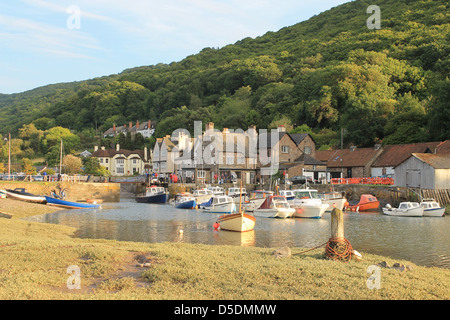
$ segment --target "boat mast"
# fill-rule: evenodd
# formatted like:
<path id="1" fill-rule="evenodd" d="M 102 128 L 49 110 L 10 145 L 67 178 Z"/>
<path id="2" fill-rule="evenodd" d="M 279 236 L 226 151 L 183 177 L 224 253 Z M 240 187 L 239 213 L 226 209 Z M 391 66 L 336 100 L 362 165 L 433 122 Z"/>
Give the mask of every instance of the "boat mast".
<path id="1" fill-rule="evenodd" d="M 8 148 L 8 180 L 10 180 L 11 170 L 11 136 L 9 132 L 8 143 L 9 147 Z"/>
<path id="2" fill-rule="evenodd" d="M 62 143 L 63 143 L 61 138 L 60 147 L 60 167 L 59 171 L 60 175 L 60 180 L 62 177 Z"/>
<path id="3" fill-rule="evenodd" d="M 240 189 L 239 204 L 239 213 L 242 214 L 241 208 L 242 198 L 242 180 L 241 178 L 240 185 Z"/>

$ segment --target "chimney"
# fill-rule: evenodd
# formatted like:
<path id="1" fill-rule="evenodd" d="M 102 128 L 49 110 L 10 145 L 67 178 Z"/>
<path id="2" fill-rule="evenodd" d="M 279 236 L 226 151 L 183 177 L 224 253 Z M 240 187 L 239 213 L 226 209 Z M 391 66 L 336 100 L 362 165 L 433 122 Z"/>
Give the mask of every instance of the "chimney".
<path id="1" fill-rule="evenodd" d="M 105 150 L 105 147 L 103 146 L 102 145 L 101 150 Z"/>
<path id="2" fill-rule="evenodd" d="M 381 144 L 375 144 L 374 146 L 374 150 L 379 150 L 381 148 Z"/>
<path id="3" fill-rule="evenodd" d="M 225 134 L 229 133 L 229 129 L 227 128 L 223 128 L 223 134 Z"/>
<path id="4" fill-rule="evenodd" d="M 163 138 L 162 140 L 162 138 L 157 138 L 156 141 L 158 143 L 162 143 Z"/>
<path id="5" fill-rule="evenodd" d="M 151 120 L 148 120 L 148 129 L 151 129 Z"/>
<path id="6" fill-rule="evenodd" d="M 131 132 L 132 127 L 132 123 L 130 120 L 129 125 L 129 129 Z"/>
<path id="7" fill-rule="evenodd" d="M 98 151 L 98 146 L 94 146 L 94 152 Z"/>
<path id="8" fill-rule="evenodd" d="M 113 133 L 117 132 L 116 131 L 116 127 L 114 122 L 113 127 Z"/>
<path id="9" fill-rule="evenodd" d="M 148 160 L 148 150 L 146 146 L 144 148 L 144 161 L 147 162 Z"/>
<path id="10" fill-rule="evenodd" d="M 351 152 L 355 151 L 357 148 L 356 146 L 351 146 L 350 149 Z"/>
<path id="11" fill-rule="evenodd" d="M 206 131 L 210 130 L 214 130 L 214 123 L 212 122 L 210 122 L 206 124 Z"/>
<path id="12" fill-rule="evenodd" d="M 139 120 L 137 120 L 136 123 L 136 130 L 140 129 L 139 128 Z"/>
<path id="13" fill-rule="evenodd" d="M 120 144 L 116 144 L 116 151 L 119 151 L 120 149 Z"/>
<path id="14" fill-rule="evenodd" d="M 278 132 L 286 132 L 285 126 L 283 125 L 279 125 L 278 128 Z"/>

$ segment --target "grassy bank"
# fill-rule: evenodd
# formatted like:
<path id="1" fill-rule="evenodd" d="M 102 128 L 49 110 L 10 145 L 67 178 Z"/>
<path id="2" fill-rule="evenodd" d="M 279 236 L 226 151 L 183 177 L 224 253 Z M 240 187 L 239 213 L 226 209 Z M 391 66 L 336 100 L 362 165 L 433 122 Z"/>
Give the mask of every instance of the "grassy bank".
<path id="1" fill-rule="evenodd" d="M 287 258 L 276 258 L 272 255 L 273 249 L 264 248 L 174 243 L 156 244 L 73 238 L 73 228 L 60 225 L 44 224 L 19 219 L 36 213 L 27 206 L 17 210 L 11 219 L 0 218 L 0 299 L 223 299 L 419 299 L 449 299 L 450 270 L 417 266 L 409 262 L 390 259 L 362 252 L 363 260 L 344 263 L 324 259 L 322 248 Z M 391 265 L 397 262 L 413 266 L 412 270 L 402 272 L 394 269 L 381 269 L 381 288 L 370 290 L 367 286 L 367 267 L 386 260 Z M 67 268 L 73 265 L 80 267 L 81 289 L 67 289 Z M 0 199 L 0 212 L 4 211 L 6 206 L 14 207 L 15 200 Z M 303 248 L 292 248 L 292 253 L 301 252 Z"/>

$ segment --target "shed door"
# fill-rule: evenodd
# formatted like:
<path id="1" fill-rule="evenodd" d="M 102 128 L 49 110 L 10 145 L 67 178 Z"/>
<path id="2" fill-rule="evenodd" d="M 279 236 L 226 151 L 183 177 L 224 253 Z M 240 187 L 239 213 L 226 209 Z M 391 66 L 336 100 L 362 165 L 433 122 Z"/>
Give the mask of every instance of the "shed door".
<path id="1" fill-rule="evenodd" d="M 409 187 L 420 187 L 421 177 L 421 172 L 418 170 L 407 170 L 406 173 L 406 186 Z"/>

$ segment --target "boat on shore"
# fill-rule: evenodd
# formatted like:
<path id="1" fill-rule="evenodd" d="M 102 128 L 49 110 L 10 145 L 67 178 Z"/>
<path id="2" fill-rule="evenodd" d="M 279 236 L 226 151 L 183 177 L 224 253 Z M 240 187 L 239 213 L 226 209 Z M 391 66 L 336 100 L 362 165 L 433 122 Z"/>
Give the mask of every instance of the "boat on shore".
<path id="1" fill-rule="evenodd" d="M 199 204 L 199 209 L 202 209 L 207 212 L 214 213 L 232 213 L 236 211 L 236 205 L 231 197 L 223 195 L 216 195 L 211 197 L 209 201 Z"/>
<path id="2" fill-rule="evenodd" d="M 294 190 L 295 198 L 293 201 L 292 207 L 295 209 L 294 218 L 301 218 L 320 219 L 329 205 L 321 202 L 323 201 L 319 198 L 317 190 L 311 189 L 298 189 Z"/>
<path id="3" fill-rule="evenodd" d="M 47 205 L 65 208 L 68 209 L 96 209 L 101 208 L 101 206 L 97 204 L 74 202 L 61 199 L 45 196 L 46 201 Z"/>
<path id="4" fill-rule="evenodd" d="M 401 202 L 398 208 L 394 208 L 389 204 L 385 205 L 387 206 L 382 209 L 383 214 L 391 216 L 417 217 L 421 217 L 423 216 L 424 208 L 421 206 L 416 202 Z"/>
<path id="5" fill-rule="evenodd" d="M 348 205 L 347 199 L 339 192 L 326 192 L 324 193 L 318 193 L 319 197 L 322 201 L 322 203 L 327 204 L 328 204 L 328 208 L 324 211 L 326 212 L 330 212 L 335 208 L 339 209 L 339 210 L 343 211 L 347 203 Z"/>
<path id="6" fill-rule="evenodd" d="M 45 196 L 37 195 L 26 192 L 25 188 L 17 188 L 13 190 L 9 189 L 5 190 L 7 198 L 10 198 L 27 202 L 45 204 L 46 200 Z"/>
<path id="7" fill-rule="evenodd" d="M 295 209 L 291 208 L 289 204 L 284 196 L 270 196 L 265 199 L 262 205 L 258 208 L 254 210 L 254 215 L 267 218 L 281 218 L 283 219 L 290 218 L 295 214 Z"/>
<path id="8" fill-rule="evenodd" d="M 169 193 L 166 191 L 164 187 L 152 186 L 146 188 L 146 192 L 144 194 L 138 195 L 136 197 L 136 201 L 140 203 L 165 203 L 167 202 L 169 197 Z"/>
<path id="9" fill-rule="evenodd" d="M 425 217 L 441 217 L 445 215 L 445 207 L 441 207 L 439 203 L 433 199 L 423 199 L 421 203 L 419 204 L 424 208 L 423 215 Z"/>
<path id="10" fill-rule="evenodd" d="M 362 212 L 360 211 L 378 210 L 379 208 L 379 203 L 378 199 L 374 196 L 370 194 L 362 194 L 359 201 L 357 202 L 351 202 L 344 208 L 347 210 L 353 211 L 357 211 Z"/>
<path id="11" fill-rule="evenodd" d="M 5 190 L 0 190 L 0 199 L 5 198 L 7 197 L 6 192 Z"/>

